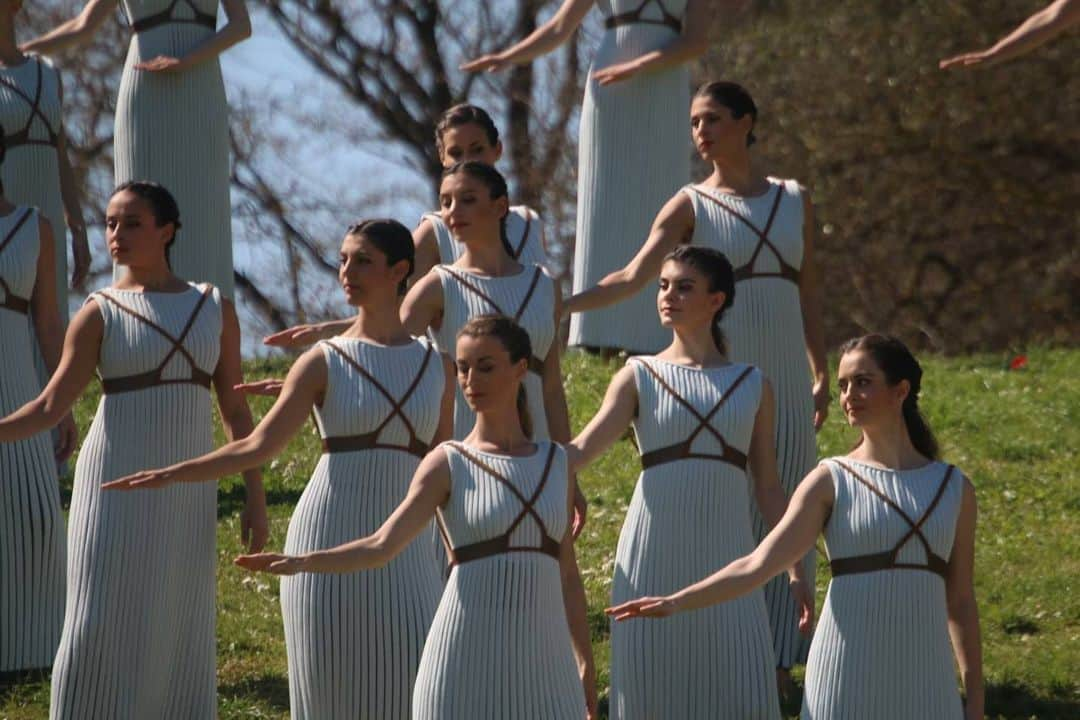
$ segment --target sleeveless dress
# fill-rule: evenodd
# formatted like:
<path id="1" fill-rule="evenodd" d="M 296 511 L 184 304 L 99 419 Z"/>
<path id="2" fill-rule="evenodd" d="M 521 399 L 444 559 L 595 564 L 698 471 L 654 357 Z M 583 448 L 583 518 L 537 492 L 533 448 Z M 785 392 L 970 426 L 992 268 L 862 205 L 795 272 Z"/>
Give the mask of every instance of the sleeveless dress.
<path id="1" fill-rule="evenodd" d="M 657 212 L 689 178 L 691 150 L 688 123 L 690 78 L 686 66 L 642 74 L 602 88 L 591 76 L 596 70 L 629 60 L 673 43 L 680 33 L 687 0 L 598 0 L 607 27 L 593 61 L 586 86 L 580 122 L 576 238 L 573 291 L 580 292 L 598 283 L 603 277 L 627 264 L 645 241 Z M 671 343 L 671 333 L 656 322 L 656 290 L 651 284 L 636 295 L 612 307 L 576 314 L 571 317 L 569 345 L 622 348 L 632 352 L 655 353 Z"/>
<path id="2" fill-rule="evenodd" d="M 506 233 L 513 252 L 512 257 L 523 265 L 537 265 L 548 269 L 548 259 L 543 244 L 543 223 L 536 211 L 526 206 L 510 206 L 506 222 Z M 441 264 L 451 264 L 461 257 L 464 249 L 462 244 L 456 241 L 438 213 L 424 213 L 422 219 L 430 222 L 435 233 Z"/>
<path id="3" fill-rule="evenodd" d="M 0 672 L 51 667 L 59 641 L 64 609 L 64 528 L 51 435 L 47 431 L 25 440 L 0 444 L 0 589 L 0 668 Z M 4 352 L 0 353 L 0 418 L 8 415 L 37 397 L 41 389 L 34 367 L 34 348 L 26 315 L 35 283 L 39 248 L 38 214 L 33 208 L 19 207 L 0 219 L 0 336 Z"/>
<path id="4" fill-rule="evenodd" d="M 493 313 L 503 314 L 515 319 L 529 334 L 534 355 L 524 382 L 533 429 L 533 439 L 547 439 L 548 433 L 542 382 L 542 363 L 557 336 L 554 315 L 555 289 L 554 280 L 538 265 L 525 265 L 521 272 L 513 276 L 495 277 L 480 275 L 445 265 L 439 265 L 432 269 L 440 275 L 444 298 L 444 310 L 441 328 L 431 332 L 439 350 L 454 359 L 457 332 L 473 317 Z M 475 422 L 475 416 L 458 386 L 455 407 L 454 437 L 460 439 L 469 434 Z"/>
<path id="5" fill-rule="evenodd" d="M 645 356 L 630 359 L 638 394 L 638 411 L 634 426 L 643 466 L 618 542 L 612 591 L 613 605 L 641 596 L 668 594 L 703 578 L 752 551 L 755 545 L 749 516 L 750 486 L 744 469 L 762 389 L 762 373 L 750 365 L 738 364 L 700 370 Z M 611 719 L 639 720 L 647 718 L 724 718 L 780 720 L 770 628 L 762 591 L 755 591 L 743 597 L 694 612 L 648 622 L 611 622 Z"/>
<path id="6" fill-rule="evenodd" d="M 585 714 L 584 692 L 578 675 L 563 599 L 558 547 L 567 527 L 567 471 L 565 451 L 555 443 L 540 440 L 536 453 L 524 458 L 486 453 L 454 442 L 443 444 L 450 466 L 451 496 L 437 514 L 451 550 L 453 566 L 423 653 L 414 696 L 413 720 L 466 720 L 494 718 L 521 720 L 580 720 Z"/>
<path id="7" fill-rule="evenodd" d="M 161 184 L 172 193 L 178 204 L 183 225 L 171 250 L 171 267 L 176 274 L 188 280 L 206 280 L 217 286 L 225 297 L 233 298 L 234 286 L 231 226 L 228 108 L 218 59 L 208 60 L 178 73 L 157 73 L 135 70 L 133 65 L 160 55 L 180 56 L 215 33 L 217 0 L 120 0 L 134 31 L 119 88 L 115 118 L 115 146 L 114 169 L 117 184 L 132 180 L 150 180 Z M 121 272 L 114 266 L 114 278 Z"/>
<path id="8" fill-rule="evenodd" d="M 730 359 L 759 366 L 773 386 L 776 409 L 776 442 L 779 479 L 788 498 L 814 465 L 816 456 L 811 373 L 807 357 L 798 282 L 803 250 L 803 210 L 801 192 L 796 181 L 770 179 L 770 189 L 763 196 L 747 197 L 723 194 L 702 185 L 690 185 L 683 189 L 693 204 L 695 219 L 693 243 L 718 249 L 726 255 L 736 269 L 736 295 L 734 304 L 726 313 L 721 326 L 728 340 Z M 764 586 L 779 668 L 805 663 L 810 640 L 798 632 L 797 605 L 789 590 L 788 579 L 782 574 Z M 751 506 L 756 543 L 769 532 L 754 502 Z M 814 584 L 815 554 L 812 549 L 803 563 L 809 583 Z"/>
<path id="9" fill-rule="evenodd" d="M 298 554 L 329 548 L 374 533 L 405 497 L 414 474 L 437 429 L 445 375 L 441 359 L 425 338 L 402 346 L 380 346 L 357 339 L 340 337 L 320 343 L 329 372 L 324 406 L 313 409 L 325 449 L 291 518 L 284 552 Z M 408 720 L 413 687 L 422 647 L 442 591 L 443 571 L 427 539 L 414 541 L 385 567 L 346 574 L 298 574 L 281 580 L 281 600 L 288 657 L 291 712 L 292 719 Z"/>
<path id="10" fill-rule="evenodd" d="M 906 472 L 884 469 L 844 457 L 825 460 L 835 488 L 835 503 L 823 532 L 833 572 L 808 661 L 802 717 L 807 720 L 838 720 L 872 718 L 883 720 L 959 720 L 964 717 L 949 637 L 944 573 L 951 554 L 963 491 L 963 477 L 952 467 L 938 461 Z"/>
<path id="11" fill-rule="evenodd" d="M 12 204 L 37 207 L 51 225 L 54 233 L 57 301 L 61 320 L 66 325 L 68 314 L 68 287 L 65 221 L 61 191 L 57 145 L 62 129 L 61 82 L 59 73 L 47 59 L 32 54 L 22 65 L 0 68 L 0 121 L 5 133 L 6 154 L 0 172 L 5 195 Z"/>
<path id="12" fill-rule="evenodd" d="M 135 292 L 110 288 L 92 294 L 105 322 L 98 367 L 104 393 L 77 461 L 69 524 L 67 604 L 63 632 L 53 671 L 50 717 L 54 720 L 100 718 L 118 720 L 216 718 L 215 636 L 216 482 L 182 483 L 155 490 L 101 491 L 100 484 L 144 469 L 163 467 L 213 450 L 211 376 L 218 363 L 222 323 L 220 294 L 207 284 L 180 293 Z"/>

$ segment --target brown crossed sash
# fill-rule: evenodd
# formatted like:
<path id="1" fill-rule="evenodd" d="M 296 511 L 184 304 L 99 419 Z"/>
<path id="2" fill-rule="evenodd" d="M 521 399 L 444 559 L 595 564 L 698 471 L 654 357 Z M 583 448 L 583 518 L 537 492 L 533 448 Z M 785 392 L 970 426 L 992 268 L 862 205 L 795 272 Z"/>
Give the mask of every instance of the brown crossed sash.
<path id="1" fill-rule="evenodd" d="M 0 288 L 4 293 L 4 298 L 0 305 L 4 308 L 23 315 L 27 315 L 30 307 L 30 300 L 14 295 L 5 279 L 0 276 Z M 22 227 L 33 213 L 33 208 L 27 208 L 17 222 L 0 243 L 0 255 L 4 252 Z"/>
<path id="2" fill-rule="evenodd" d="M 528 289 L 519 306 L 518 310 L 512 315 L 504 310 L 499 304 L 486 293 L 462 275 L 445 265 L 439 265 L 439 269 L 452 277 L 462 286 L 490 305 L 495 312 L 512 318 L 515 322 L 519 322 L 533 296 L 543 272 L 542 268 L 536 266 Z M 534 354 L 529 360 L 528 370 L 540 376 L 543 372 L 543 361 Z"/>
<path id="3" fill-rule="evenodd" d="M 448 444 L 470 462 L 510 490 L 522 505 L 522 509 L 505 532 L 491 539 L 456 548 L 452 547 L 441 514 L 437 514 L 439 531 L 447 548 L 451 566 L 501 554 L 516 552 L 538 552 L 559 559 L 561 542 L 551 536 L 545 524 L 534 507 L 547 483 L 555 454 L 556 443 L 550 443 L 541 479 L 531 497 L 526 498 L 522 492 L 505 476 L 467 450 L 464 445 L 458 442 L 449 442 Z M 539 546 L 512 546 L 510 537 L 527 515 L 531 516 L 536 523 L 541 533 L 541 541 Z"/>
<path id="4" fill-rule="evenodd" d="M 778 277 L 798 284 L 801 276 L 800 270 L 787 263 L 780 252 L 773 243 L 769 240 L 768 236 L 777 213 L 783 193 L 783 185 L 777 185 L 774 200 L 765 227 L 760 229 L 748 219 L 711 194 L 703 191 L 696 186 L 692 187 L 693 191 L 712 202 L 729 214 L 746 225 L 757 236 L 759 240 L 748 262 L 735 269 L 734 273 L 736 282 L 757 278 Z M 772 251 L 781 269 L 777 272 L 755 272 L 753 268 L 760 253 L 766 246 Z"/>
<path id="5" fill-rule="evenodd" d="M 48 119 L 40 108 L 41 96 L 43 89 L 43 78 L 42 61 L 33 58 L 36 65 L 36 85 L 34 97 L 30 97 L 23 89 L 5 77 L 0 77 L 0 85 L 6 87 L 25 101 L 30 106 L 30 113 L 25 126 L 17 132 L 4 136 L 4 142 L 7 150 L 24 145 L 44 145 L 56 148 L 58 144 L 59 134 L 51 125 Z M 36 117 L 40 119 L 45 126 L 48 136 L 47 140 L 34 139 L 30 137 L 30 130 Z"/>
<path id="6" fill-rule="evenodd" d="M 173 0 L 168 7 L 159 12 L 140 19 L 128 19 L 134 33 L 140 33 L 161 25 L 169 23 L 186 23 L 203 25 L 211 29 L 216 29 L 216 16 L 199 10 L 191 0 L 182 0 L 189 7 L 194 14 L 194 18 L 174 18 L 171 14 L 181 0 Z"/>
<path id="7" fill-rule="evenodd" d="M 606 28 L 613 28 L 625 25 L 638 23 L 663 25 L 671 28 L 681 34 L 682 24 L 680 19 L 669 11 L 661 0 L 644 0 L 636 9 L 606 17 L 604 23 Z M 662 20 L 642 18 L 645 9 L 651 2 L 656 2 L 662 12 Z"/>
<path id="8" fill-rule="evenodd" d="M 861 484 L 899 514 L 904 521 L 909 525 L 910 529 L 895 545 L 892 549 L 879 553 L 831 559 L 830 564 L 833 577 L 898 568 L 926 570 L 945 578 L 948 570 L 948 561 L 933 552 L 929 543 L 923 534 L 921 528 L 937 506 L 943 495 L 955 468 L 949 464 L 935 497 L 917 522 L 912 519 L 899 505 L 863 476 L 845 463 L 835 460 L 833 461 L 846 471 Z M 926 564 L 902 563 L 897 560 L 900 552 L 913 536 L 923 545 L 927 560 Z"/>
<path id="9" fill-rule="evenodd" d="M 212 293 L 213 287 L 208 284 L 201 294 L 185 325 L 179 335 L 175 337 L 167 330 L 135 310 L 127 306 L 103 291 L 96 292 L 90 297 L 101 297 L 114 305 L 122 311 L 142 322 L 170 341 L 173 345 L 160 364 L 154 369 L 145 373 L 109 378 L 101 378 L 103 393 L 107 395 L 135 391 L 162 385 L 185 384 L 193 384 L 209 389 L 212 381 L 212 374 L 199 368 L 195 359 L 183 344 L 203 306 Z M 188 361 L 191 373 L 190 378 L 181 378 L 167 379 L 163 377 L 163 372 L 170 361 L 178 352 Z"/>
<path id="10" fill-rule="evenodd" d="M 709 412 L 703 415 L 688 401 L 679 394 L 650 364 L 639 358 L 630 359 L 647 370 L 652 376 L 672 397 L 695 417 L 699 423 L 696 429 L 682 442 L 647 452 L 641 455 L 641 462 L 643 470 L 665 463 L 691 458 L 712 460 L 726 462 L 745 472 L 747 464 L 747 455 L 728 444 L 722 434 L 711 425 L 711 420 L 744 380 L 755 368 L 749 365 L 722 394 L 719 400 Z M 723 449 L 721 454 L 693 453 L 690 446 L 702 431 L 708 431 L 720 444 Z"/>
<path id="11" fill-rule="evenodd" d="M 337 345 L 329 340 L 323 343 L 333 350 L 368 381 L 391 404 L 391 411 L 379 425 L 371 432 L 349 436 L 324 437 L 322 442 L 325 453 L 353 452 L 376 449 L 400 450 L 421 458 L 430 450 L 430 444 L 420 439 L 413 425 L 404 411 L 404 407 L 421 382 L 433 353 L 432 346 L 428 345 L 419 370 L 409 386 L 400 399 L 395 399 L 388 389 L 369 372 Z M 409 434 L 409 439 L 406 445 L 379 442 L 379 435 L 395 417 L 400 417 Z"/>

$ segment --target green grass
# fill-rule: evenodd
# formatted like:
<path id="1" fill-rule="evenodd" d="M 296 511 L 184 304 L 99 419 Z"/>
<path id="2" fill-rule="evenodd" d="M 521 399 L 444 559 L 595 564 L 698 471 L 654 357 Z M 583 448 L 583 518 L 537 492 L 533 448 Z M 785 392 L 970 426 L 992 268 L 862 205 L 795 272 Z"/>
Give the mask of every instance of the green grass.
<path id="1" fill-rule="evenodd" d="M 974 481 L 980 502 L 976 578 L 981 614 L 989 716 L 996 718 L 1080 718 L 1080 516 L 1080 421 L 1080 350 L 1031 350 L 1028 370 L 1005 372 L 1002 357 L 924 358 L 924 410 L 938 434 L 946 458 L 961 467 Z M 240 550 L 238 515 L 243 499 L 242 486 L 234 479 L 223 483 L 219 496 L 219 576 L 218 669 L 221 718 L 284 718 L 289 716 L 285 658 L 276 579 L 245 574 L 232 566 L 230 560 Z M 580 478 L 590 501 L 590 521 L 577 547 L 589 601 L 589 616 L 600 677 L 601 697 L 607 695 L 608 625 L 601 611 L 607 601 L 617 536 L 639 469 L 632 445 L 623 440 Z M 308 428 L 266 472 L 272 532 L 270 548 L 281 548 L 289 517 L 319 454 L 316 438 Z M 580 429 L 599 405 L 609 378 L 618 365 L 571 352 L 564 362 L 573 427 Z M 48 682 L 40 677 L 0 688 L 0 720 L 47 717 Z M 820 455 L 842 454 L 855 437 L 834 412 L 819 437 Z M 76 411 L 80 427 L 87 429 L 97 402 L 96 387 L 81 400 Z M 283 373 L 283 361 L 261 361 L 247 365 L 250 378 Z M 819 604 L 829 572 L 819 571 Z M 266 411 L 268 400 L 254 402 L 257 415 Z"/>

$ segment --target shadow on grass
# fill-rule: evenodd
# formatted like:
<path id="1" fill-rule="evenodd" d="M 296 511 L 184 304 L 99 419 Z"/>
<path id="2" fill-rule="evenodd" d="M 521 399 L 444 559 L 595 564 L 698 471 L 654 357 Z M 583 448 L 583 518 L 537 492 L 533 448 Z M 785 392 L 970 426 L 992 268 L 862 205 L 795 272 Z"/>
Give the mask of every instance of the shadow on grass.
<path id="1" fill-rule="evenodd" d="M 47 706 L 50 689 L 51 670 L 47 669 L 36 669 L 38 670 L 12 671 L 0 673 L 0 709 L 16 698 L 23 703 L 29 704 L 35 702 L 35 696 L 42 696 Z"/>
<path id="2" fill-rule="evenodd" d="M 278 675 L 264 675 L 254 678 L 248 678 L 232 683 L 218 685 L 219 700 L 250 701 L 256 701 L 260 704 L 278 711 L 288 712 L 290 710 L 288 682 L 286 678 Z"/>
<path id="3" fill-rule="evenodd" d="M 230 516 L 243 510 L 245 493 L 243 483 L 235 483 L 229 487 L 219 489 L 218 496 L 217 516 L 219 520 Z M 294 507 L 297 503 L 302 493 L 302 489 L 267 488 L 266 494 L 267 508 L 277 505 L 282 505 Z"/>
<path id="4" fill-rule="evenodd" d="M 986 715 L 991 718 L 1006 718 L 1010 720 L 1026 720 L 1031 717 L 1041 720 L 1060 720 L 1080 718 L 1080 688 L 1070 688 L 1058 686 L 1047 688 L 1045 692 L 1035 696 L 1030 687 L 1016 683 L 989 684 L 986 689 Z"/>

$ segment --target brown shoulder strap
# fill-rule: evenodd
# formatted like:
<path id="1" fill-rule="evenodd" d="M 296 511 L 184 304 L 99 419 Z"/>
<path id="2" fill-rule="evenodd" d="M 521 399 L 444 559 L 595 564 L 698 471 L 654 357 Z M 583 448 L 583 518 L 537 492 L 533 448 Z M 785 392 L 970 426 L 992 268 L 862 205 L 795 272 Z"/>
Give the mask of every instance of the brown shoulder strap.
<path id="1" fill-rule="evenodd" d="M 507 313 L 486 293 L 461 275 L 445 265 L 440 265 L 438 268 L 455 279 L 461 285 L 489 304 L 498 314 L 506 315 Z"/>
<path id="2" fill-rule="evenodd" d="M 533 276 L 528 289 L 519 306 L 513 318 L 515 322 L 519 322 L 527 307 L 534 293 L 543 272 L 539 266 L 536 265 Z"/>
<path id="3" fill-rule="evenodd" d="M 17 234 L 22 227 L 34 212 L 33 208 L 26 208 L 22 215 L 4 237 L 2 241 L 0 241 L 0 254 L 4 251 Z"/>
<path id="4" fill-rule="evenodd" d="M 933 554 L 929 543 L 923 534 L 921 528 L 936 508 L 942 498 L 951 478 L 954 469 L 954 465 L 949 465 L 934 497 L 916 524 L 911 527 L 908 533 L 905 534 L 897 544 L 896 549 L 897 553 L 906 543 L 912 536 L 917 536 L 923 545 L 928 558 Z"/>
<path id="5" fill-rule="evenodd" d="M 531 228 L 531 224 L 532 218 L 527 208 L 525 211 L 525 226 L 520 241 L 514 251 L 513 259 L 518 260 L 521 256 L 528 241 L 529 235 Z"/>
<path id="6" fill-rule="evenodd" d="M 734 391 L 753 370 L 755 366 L 747 366 L 731 385 L 724 391 L 717 403 L 708 414 L 703 414 L 676 391 L 662 376 L 658 371 L 642 358 L 637 357 L 629 359 L 639 364 L 650 373 L 655 380 L 680 404 L 698 420 L 700 424 L 691 436 L 691 441 L 702 429 L 707 429 L 726 446 L 726 442 L 720 434 L 710 425 L 709 421 L 728 399 Z"/>
<path id="7" fill-rule="evenodd" d="M 546 535 L 546 529 L 542 520 L 532 507 L 530 502 L 508 478 L 477 457 L 458 441 L 451 441 L 446 444 L 452 447 L 468 461 L 488 474 L 510 490 L 521 503 L 528 513 L 532 515 Z M 548 467 L 549 469 L 554 449 L 554 442 L 549 452 Z M 541 482 L 546 482 L 546 470 Z"/>
<path id="8" fill-rule="evenodd" d="M 532 514 L 544 536 L 550 536 L 546 525 L 534 510 L 534 504 L 539 498 L 547 483 L 555 455 L 556 443 L 550 441 L 548 453 L 539 483 L 523 509 L 504 533 L 508 536 L 514 531 L 527 514 Z"/>
<path id="9" fill-rule="evenodd" d="M 103 290 L 96 291 L 93 296 L 102 297 L 122 311 L 145 324 L 173 343 L 173 347 L 167 355 L 161 366 L 162 368 L 176 352 L 181 353 L 188 361 L 192 368 L 198 369 L 196 361 L 187 349 L 181 344 L 193 325 L 195 320 L 206 300 L 214 288 L 208 285 L 201 295 L 186 324 L 179 337 L 175 337 L 167 330 L 137 311 L 121 302 Z"/>

